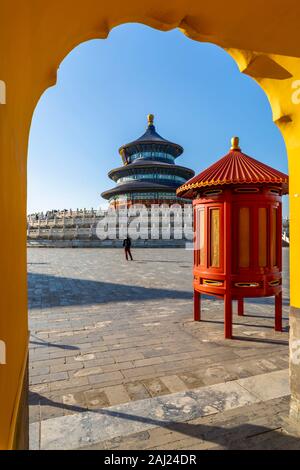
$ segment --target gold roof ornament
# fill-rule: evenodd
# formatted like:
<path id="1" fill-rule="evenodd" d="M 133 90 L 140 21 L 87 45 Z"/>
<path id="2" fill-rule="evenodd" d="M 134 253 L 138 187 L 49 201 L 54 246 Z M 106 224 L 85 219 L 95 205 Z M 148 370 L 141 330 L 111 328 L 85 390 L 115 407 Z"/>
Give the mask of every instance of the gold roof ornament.
<path id="1" fill-rule="evenodd" d="M 148 126 L 153 126 L 154 124 L 154 115 L 152 114 L 148 114 L 147 118 L 148 120 Z"/>
<path id="2" fill-rule="evenodd" d="M 235 136 L 236 137 L 232 137 L 231 142 L 231 149 L 229 150 L 239 151 L 241 150 L 239 144 L 239 137 Z"/>

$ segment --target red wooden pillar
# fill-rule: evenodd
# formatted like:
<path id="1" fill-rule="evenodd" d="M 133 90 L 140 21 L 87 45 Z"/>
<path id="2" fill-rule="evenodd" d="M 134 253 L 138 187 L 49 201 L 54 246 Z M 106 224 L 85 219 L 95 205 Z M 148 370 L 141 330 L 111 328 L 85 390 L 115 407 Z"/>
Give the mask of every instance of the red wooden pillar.
<path id="1" fill-rule="evenodd" d="M 244 299 L 238 299 L 238 314 L 239 316 L 243 316 L 244 314 Z"/>
<path id="2" fill-rule="evenodd" d="M 224 299 L 224 308 L 225 312 L 224 317 L 224 328 L 225 338 L 227 339 L 231 339 L 232 337 L 232 300 L 231 295 L 227 294 L 225 294 Z"/>
<path id="3" fill-rule="evenodd" d="M 282 291 L 281 291 L 276 295 L 275 296 L 275 331 L 282 331 Z"/>
<path id="4" fill-rule="evenodd" d="M 199 292 L 195 290 L 194 291 L 194 321 L 200 321 L 201 319 L 201 296 Z"/>

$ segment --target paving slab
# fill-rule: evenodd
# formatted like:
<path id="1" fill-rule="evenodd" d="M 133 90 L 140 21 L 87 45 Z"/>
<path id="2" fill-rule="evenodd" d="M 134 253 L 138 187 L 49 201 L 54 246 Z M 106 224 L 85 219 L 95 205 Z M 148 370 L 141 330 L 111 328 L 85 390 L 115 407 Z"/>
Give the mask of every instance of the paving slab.
<path id="1" fill-rule="evenodd" d="M 247 390 L 252 394 L 256 396 L 261 400 L 264 401 L 285 396 L 290 394 L 289 374 L 289 370 L 285 369 L 287 370 L 275 371 L 269 374 L 264 374 L 237 380 L 239 381 L 236 382 Z"/>

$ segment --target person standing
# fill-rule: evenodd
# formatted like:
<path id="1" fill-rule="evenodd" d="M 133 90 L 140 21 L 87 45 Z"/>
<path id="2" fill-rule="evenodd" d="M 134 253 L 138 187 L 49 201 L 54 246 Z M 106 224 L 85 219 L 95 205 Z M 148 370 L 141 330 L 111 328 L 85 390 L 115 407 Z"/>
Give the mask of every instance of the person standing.
<path id="1" fill-rule="evenodd" d="M 133 258 L 131 252 L 131 240 L 129 236 L 126 237 L 123 242 L 123 246 L 125 250 L 126 261 L 127 260 L 128 262 L 128 255 L 129 255 L 131 260 L 133 260 Z"/>

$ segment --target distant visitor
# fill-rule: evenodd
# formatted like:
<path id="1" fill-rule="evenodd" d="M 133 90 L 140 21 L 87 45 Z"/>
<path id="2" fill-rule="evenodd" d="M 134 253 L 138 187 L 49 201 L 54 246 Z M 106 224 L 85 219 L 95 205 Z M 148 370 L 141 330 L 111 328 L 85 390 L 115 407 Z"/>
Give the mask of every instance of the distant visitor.
<path id="1" fill-rule="evenodd" d="M 133 258 L 131 252 L 131 240 L 129 236 L 127 236 L 127 237 L 123 242 L 123 248 L 124 246 L 126 260 L 128 261 L 128 255 L 129 255 L 131 260 L 133 260 Z"/>

